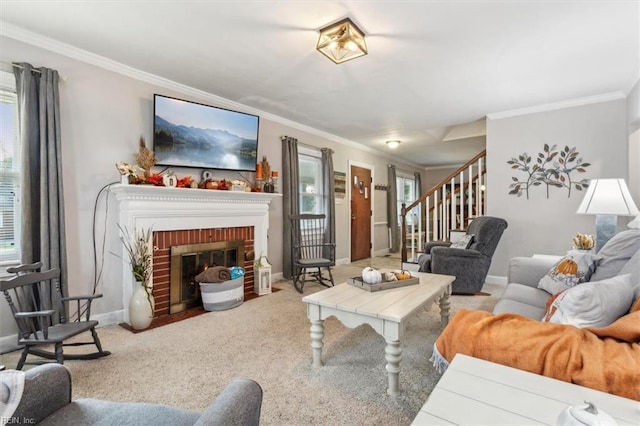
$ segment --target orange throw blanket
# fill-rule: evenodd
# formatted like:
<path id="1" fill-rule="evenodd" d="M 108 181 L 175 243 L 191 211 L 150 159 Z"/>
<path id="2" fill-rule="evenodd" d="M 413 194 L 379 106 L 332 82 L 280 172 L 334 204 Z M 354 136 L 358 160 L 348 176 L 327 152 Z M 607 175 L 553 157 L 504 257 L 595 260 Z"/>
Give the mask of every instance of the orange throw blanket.
<path id="1" fill-rule="evenodd" d="M 443 364 L 440 355 L 446 359 L 445 365 L 451 362 L 456 353 L 460 353 L 613 394 L 640 401 L 640 310 L 636 310 L 622 317 L 608 327 L 579 329 L 573 326 L 541 322 L 513 314 L 493 314 L 482 311 L 460 310 L 454 317 L 436 341 L 434 347 L 434 365 Z"/>

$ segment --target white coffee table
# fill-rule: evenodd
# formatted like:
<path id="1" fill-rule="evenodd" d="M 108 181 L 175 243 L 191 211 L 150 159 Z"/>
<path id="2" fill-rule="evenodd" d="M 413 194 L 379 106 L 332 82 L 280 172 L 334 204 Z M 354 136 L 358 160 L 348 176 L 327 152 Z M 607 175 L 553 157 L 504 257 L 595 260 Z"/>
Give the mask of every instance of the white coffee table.
<path id="1" fill-rule="evenodd" d="M 420 284 L 374 292 L 369 292 L 345 283 L 304 297 L 302 301 L 307 304 L 307 315 L 311 322 L 310 332 L 313 361 L 313 367 L 322 367 L 322 354 L 324 331 L 324 320 L 333 315 L 346 326 L 352 328 L 368 323 L 378 334 L 384 337 L 386 342 L 385 355 L 389 386 L 387 392 L 390 396 L 399 394 L 399 376 L 402 351 L 400 344 L 407 319 L 419 312 L 423 308 L 428 309 L 435 301 L 439 302 L 442 326 L 446 326 L 449 320 L 451 285 L 455 278 L 452 276 L 415 272 L 411 274 L 420 278 Z"/>
<path id="2" fill-rule="evenodd" d="M 640 402 L 591 389 L 464 355 L 457 354 L 411 425 L 555 425 L 558 415 L 568 406 L 583 404 L 585 400 L 614 417 L 619 425 L 640 424 Z"/>

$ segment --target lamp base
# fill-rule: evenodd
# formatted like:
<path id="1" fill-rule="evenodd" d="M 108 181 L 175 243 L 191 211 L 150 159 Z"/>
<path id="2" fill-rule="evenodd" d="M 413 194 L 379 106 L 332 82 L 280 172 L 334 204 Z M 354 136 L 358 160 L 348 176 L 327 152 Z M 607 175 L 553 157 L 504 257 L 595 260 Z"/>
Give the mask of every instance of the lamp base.
<path id="1" fill-rule="evenodd" d="M 617 228 L 617 215 L 596 215 L 596 253 L 598 253 L 603 246 L 615 235 Z"/>

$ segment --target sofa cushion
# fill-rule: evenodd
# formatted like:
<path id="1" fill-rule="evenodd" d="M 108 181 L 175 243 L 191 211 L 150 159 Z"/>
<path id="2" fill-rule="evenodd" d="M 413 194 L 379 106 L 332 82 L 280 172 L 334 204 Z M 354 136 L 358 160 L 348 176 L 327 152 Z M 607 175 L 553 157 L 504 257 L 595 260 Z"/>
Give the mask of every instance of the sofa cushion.
<path id="1" fill-rule="evenodd" d="M 545 315 L 545 309 L 522 302 L 509 299 L 504 299 L 500 298 L 496 304 L 492 312 L 493 314 L 513 313 L 521 316 L 539 321 Z"/>
<path id="2" fill-rule="evenodd" d="M 600 250 L 597 254 L 599 259 L 596 270 L 592 276 L 590 281 L 600 281 L 618 275 L 622 269 L 640 248 L 640 229 L 630 229 L 621 232 L 613 236 Z"/>
<path id="3" fill-rule="evenodd" d="M 634 299 L 640 298 L 640 250 L 638 250 L 625 265 L 620 271 L 619 275 L 630 274 L 631 276 L 631 284 L 634 289 Z"/>
<path id="4" fill-rule="evenodd" d="M 560 293 L 550 305 L 544 319 L 554 323 L 567 324 L 579 327 L 606 327 L 622 316 L 627 313 L 633 302 L 633 291 L 630 280 L 631 276 L 627 274 L 596 282 L 590 282 L 579 285 Z"/>
<path id="5" fill-rule="evenodd" d="M 545 309 L 545 305 L 551 294 L 544 290 L 517 283 L 512 283 L 507 285 L 500 297 L 500 299 L 508 299 L 528 304 L 540 308 Z"/>

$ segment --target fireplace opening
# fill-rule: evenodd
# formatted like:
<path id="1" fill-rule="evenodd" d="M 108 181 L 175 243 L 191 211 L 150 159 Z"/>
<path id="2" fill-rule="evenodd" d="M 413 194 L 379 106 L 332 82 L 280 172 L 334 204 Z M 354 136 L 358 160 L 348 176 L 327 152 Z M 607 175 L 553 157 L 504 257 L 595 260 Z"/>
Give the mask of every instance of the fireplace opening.
<path id="1" fill-rule="evenodd" d="M 201 305 L 201 301 L 199 283 L 195 282 L 195 277 L 207 267 L 220 266 L 230 267 L 244 265 L 244 240 L 235 240 L 195 244 L 172 246 L 170 253 L 170 315 L 181 311 Z"/>

